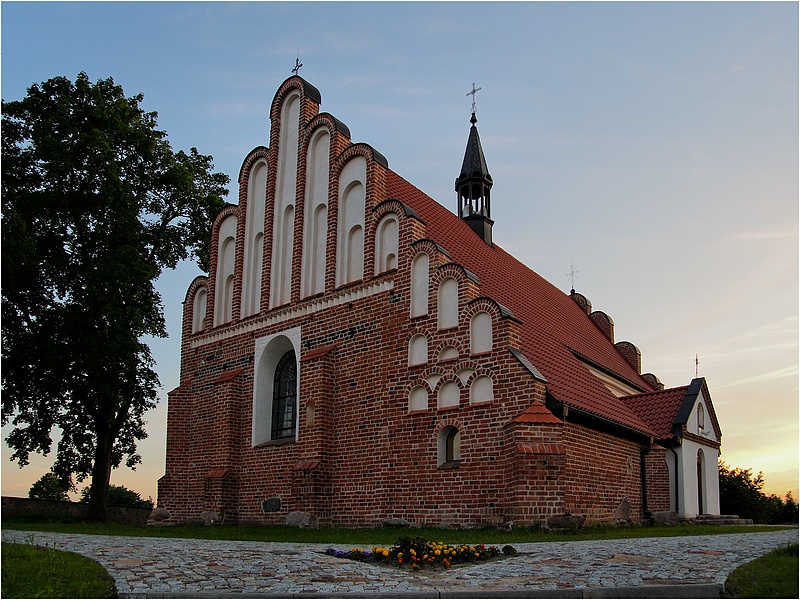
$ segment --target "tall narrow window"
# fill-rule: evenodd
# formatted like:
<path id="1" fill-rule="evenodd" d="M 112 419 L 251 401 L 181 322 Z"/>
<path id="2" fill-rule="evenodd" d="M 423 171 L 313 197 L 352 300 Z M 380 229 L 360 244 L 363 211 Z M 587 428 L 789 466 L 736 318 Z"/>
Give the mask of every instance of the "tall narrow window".
<path id="1" fill-rule="evenodd" d="M 698 432 L 702 432 L 705 428 L 705 418 L 704 409 L 702 403 L 698 403 L 697 408 L 697 414 Z"/>
<path id="2" fill-rule="evenodd" d="M 296 358 L 294 350 L 290 350 L 283 355 L 276 366 L 273 389 L 272 418 L 272 439 L 282 439 L 294 436 L 295 428 L 297 375 Z"/>

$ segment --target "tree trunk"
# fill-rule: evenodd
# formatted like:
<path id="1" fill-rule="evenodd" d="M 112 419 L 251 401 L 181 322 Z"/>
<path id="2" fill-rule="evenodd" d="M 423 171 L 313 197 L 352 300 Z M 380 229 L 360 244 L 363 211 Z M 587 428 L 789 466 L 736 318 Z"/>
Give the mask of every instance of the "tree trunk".
<path id="1" fill-rule="evenodd" d="M 105 522 L 107 518 L 107 502 L 111 471 L 111 457 L 113 440 L 107 431 L 98 431 L 95 452 L 95 456 L 92 471 L 92 479 L 90 488 L 89 505 L 87 516 L 87 521 L 94 522 Z"/>

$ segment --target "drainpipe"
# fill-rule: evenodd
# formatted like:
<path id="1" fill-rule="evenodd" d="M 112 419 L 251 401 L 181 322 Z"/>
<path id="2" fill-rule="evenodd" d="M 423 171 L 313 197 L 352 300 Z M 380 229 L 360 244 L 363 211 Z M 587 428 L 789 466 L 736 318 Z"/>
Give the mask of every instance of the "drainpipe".
<path id="1" fill-rule="evenodd" d="M 675 494 L 675 500 L 676 514 L 680 515 L 679 510 L 679 488 L 678 455 L 675 450 L 673 446 L 669 446 L 670 450 L 674 456 L 675 459 L 674 464 Z"/>
<path id="2" fill-rule="evenodd" d="M 653 515 L 648 509 L 647 492 L 646 461 L 646 455 L 652 450 L 652 437 L 646 446 L 643 447 L 640 452 L 640 468 L 641 484 L 642 506 L 642 511 L 643 515 L 652 525 Z"/>

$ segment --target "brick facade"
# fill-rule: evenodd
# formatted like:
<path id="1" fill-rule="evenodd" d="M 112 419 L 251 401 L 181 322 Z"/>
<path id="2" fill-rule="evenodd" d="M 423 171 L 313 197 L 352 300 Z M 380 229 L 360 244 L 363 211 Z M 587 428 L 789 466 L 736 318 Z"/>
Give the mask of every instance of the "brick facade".
<path id="1" fill-rule="evenodd" d="M 319 92 L 297 76 L 282 84 L 272 104 L 270 148 L 258 147 L 245 159 L 240 176 L 239 204 L 225 208 L 214 224 L 209 275 L 193 281 L 184 304 L 180 386 L 169 393 L 166 470 L 159 482 L 159 505 L 167 509 L 173 522 L 196 521 L 202 512 L 220 513 L 228 524 L 280 524 L 292 511 L 310 512 L 320 524 L 352 527 L 377 525 L 385 519 L 400 518 L 417 523 L 462 526 L 484 523 L 529 524 L 567 513 L 584 515 L 592 521 L 607 522 L 617 519 L 621 503 L 630 503 L 630 519 L 643 519 L 643 500 L 649 512 L 669 509 L 669 483 L 664 448 L 653 444 L 648 427 L 631 428 L 624 420 L 609 427 L 585 418 L 576 423 L 550 386 L 551 371 L 539 374 L 529 341 L 529 323 L 496 298 L 490 270 L 480 276 L 451 256 L 452 239 L 431 239 L 433 223 L 403 199 L 389 197 L 389 189 L 411 189 L 390 170 L 384 158 L 367 144 L 351 144 L 347 127 L 319 109 Z M 291 268 L 291 302 L 271 307 L 275 206 L 281 134 L 284 99 L 300 94 Z M 305 162 L 310 138 L 323 127 L 330 137 L 324 293 L 302 297 L 306 195 L 313 167 Z M 267 367 L 273 340 L 292 345 L 297 355 L 298 375 L 294 437 L 255 443 L 255 406 L 271 408 L 262 390 L 271 375 Z M 343 168 L 357 156 L 366 160 L 362 267 L 363 278 L 337 287 L 337 248 L 341 248 L 340 208 Z M 250 170 L 261 160 L 268 165 L 259 312 L 242 319 L 243 271 Z M 231 214 L 237 218 L 232 319 L 214 327 L 214 315 L 220 223 Z M 390 213 L 397 220 L 396 265 L 376 275 L 378 223 Z M 421 253 L 428 255 L 427 313 L 412 318 L 412 261 Z M 457 324 L 440 329 L 440 285 L 454 279 L 458 293 L 441 310 L 455 309 Z M 491 323 L 489 346 L 473 352 L 479 332 L 470 330 L 478 314 Z M 606 344 L 627 370 L 630 358 L 613 349 L 613 334 L 587 329 L 595 344 Z M 459 432 L 458 459 L 443 463 L 442 446 L 453 427 Z M 412 338 L 423 335 L 428 358 L 410 364 Z M 208 292 L 202 329 L 196 332 L 195 294 Z M 564 297 L 584 319 L 583 327 L 596 328 L 583 310 Z M 649 393 L 653 389 L 634 372 L 638 390 Z"/>

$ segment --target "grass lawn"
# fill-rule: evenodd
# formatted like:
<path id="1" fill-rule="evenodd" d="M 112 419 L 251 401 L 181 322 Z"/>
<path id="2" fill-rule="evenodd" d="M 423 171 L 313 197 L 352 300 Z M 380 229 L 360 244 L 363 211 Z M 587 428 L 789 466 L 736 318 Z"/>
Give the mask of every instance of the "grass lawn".
<path id="1" fill-rule="evenodd" d="M 788 546 L 775 550 L 751 562 L 745 564 L 733 571 L 726 582 L 725 587 L 727 597 L 741 598 L 799 598 L 798 579 L 798 571 L 800 564 L 798 557 L 799 544 L 793 544 Z"/>
<path id="2" fill-rule="evenodd" d="M 3 598 L 112 598 L 117 596 L 114 581 L 104 568 L 95 561 L 77 554 L 49 548 L 43 548 L 30 544 L 15 544 L 2 542 L 2 582 L 0 592 Z"/>
<path id="3" fill-rule="evenodd" d="M 47 521 L 40 519 L 3 519 L 2 529 L 125 536 L 258 541 L 296 543 L 317 543 L 349 546 L 390 545 L 401 535 L 421 536 L 431 540 L 452 544 L 484 543 L 493 545 L 555 541 L 576 541 L 581 540 L 728 534 L 776 530 L 775 526 L 713 526 L 680 524 L 667 526 L 589 527 L 567 532 L 547 531 L 540 528 L 519 527 L 512 530 L 501 530 L 492 528 L 472 530 L 446 530 L 437 528 L 397 529 L 294 528 L 278 526 L 224 526 L 180 525 L 165 527 L 150 527 L 74 522 Z"/>

